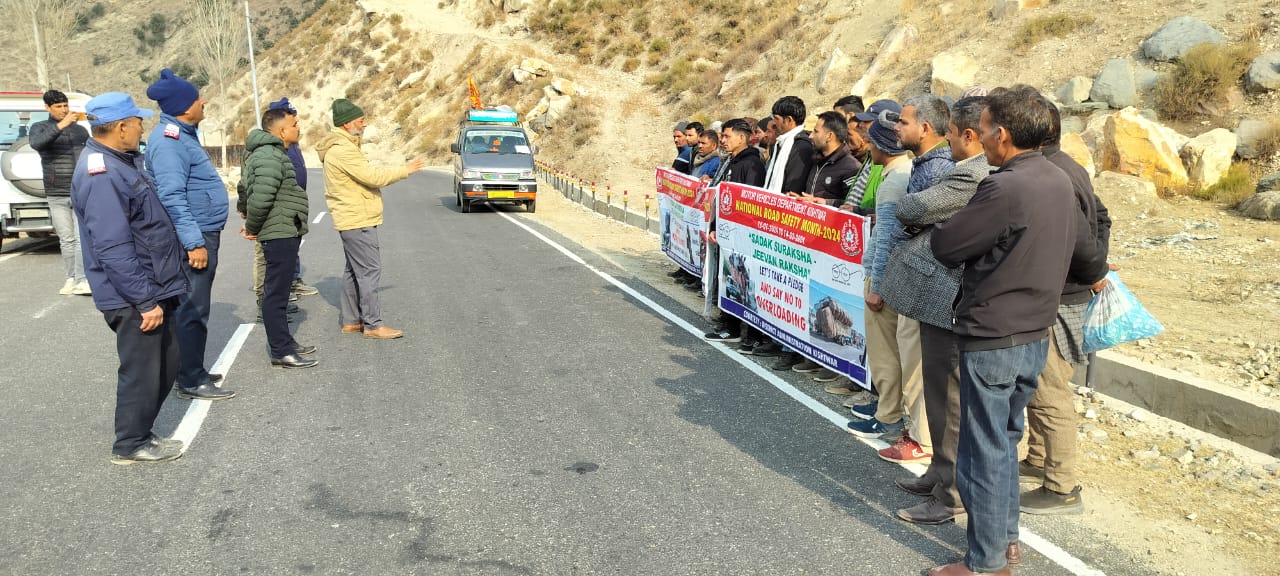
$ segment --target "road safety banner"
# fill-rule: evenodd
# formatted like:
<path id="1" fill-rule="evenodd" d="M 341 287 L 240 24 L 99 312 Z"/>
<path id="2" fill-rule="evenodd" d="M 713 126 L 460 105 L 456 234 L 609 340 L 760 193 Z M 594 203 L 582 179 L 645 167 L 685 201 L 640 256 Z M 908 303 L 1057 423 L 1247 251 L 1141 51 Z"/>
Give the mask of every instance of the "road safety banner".
<path id="1" fill-rule="evenodd" d="M 664 167 L 658 167 L 656 173 L 660 226 L 661 250 L 674 262 L 693 275 L 702 277 L 706 250 L 705 245 L 708 228 L 708 200 L 705 184 L 697 179 Z"/>
<path id="2" fill-rule="evenodd" d="M 867 218 L 821 205 L 803 202 L 758 188 L 722 182 L 719 188 L 716 237 L 720 250 L 718 299 L 722 310 L 741 319 L 778 342 L 866 387 L 867 379 L 862 259 L 869 230 Z"/>

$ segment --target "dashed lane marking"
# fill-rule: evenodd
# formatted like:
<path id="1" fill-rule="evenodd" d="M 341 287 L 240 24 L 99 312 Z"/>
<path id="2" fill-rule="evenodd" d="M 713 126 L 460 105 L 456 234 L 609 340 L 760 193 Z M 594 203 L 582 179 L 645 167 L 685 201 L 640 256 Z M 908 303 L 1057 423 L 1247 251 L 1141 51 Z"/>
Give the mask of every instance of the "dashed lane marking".
<path id="1" fill-rule="evenodd" d="M 317 224 L 321 222 L 321 221 L 327 213 L 326 211 L 320 211 L 314 219 L 312 223 L 313 224 Z"/>
<path id="2" fill-rule="evenodd" d="M 212 401 L 206 400 L 191 400 L 187 410 L 175 431 L 172 437 L 183 442 L 183 452 L 187 451 L 198 433 L 208 413 Z M 225 375 L 221 384 L 231 380 L 228 372 L 255 324 L 242 324 L 236 330 L 211 368 L 209 372 Z"/>
<path id="3" fill-rule="evenodd" d="M 511 216 L 501 211 L 495 212 L 624 292 L 648 308 L 695 337 L 701 338 L 703 334 L 701 330 L 611 275 L 596 268 L 573 252 Z M 721 343 L 709 342 L 711 346 L 732 360 L 771 384 L 776 388 L 842 430 L 847 430 L 848 419 L 777 376 L 762 366 L 738 353 Z M 1022 541 L 1076 576 L 1106 576 L 1102 571 L 1089 567 L 1086 563 L 1024 527 L 1020 527 L 1020 537 Z M 855 438 L 876 450 L 889 446 L 881 440 Z M 919 476 L 927 469 L 918 464 L 900 464 L 904 468 Z"/>

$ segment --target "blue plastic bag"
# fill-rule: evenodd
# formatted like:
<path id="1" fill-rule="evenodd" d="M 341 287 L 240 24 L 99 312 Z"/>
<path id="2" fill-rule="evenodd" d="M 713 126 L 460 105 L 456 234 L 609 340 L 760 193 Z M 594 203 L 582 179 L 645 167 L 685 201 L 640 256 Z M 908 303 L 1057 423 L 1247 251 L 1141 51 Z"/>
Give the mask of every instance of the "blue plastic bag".
<path id="1" fill-rule="evenodd" d="M 1085 315 L 1083 342 L 1084 352 L 1089 353 L 1126 343 L 1155 336 L 1164 332 L 1164 326 L 1148 312 L 1127 288 L 1115 272 L 1111 271 L 1107 275 L 1108 284 L 1090 302 Z"/>

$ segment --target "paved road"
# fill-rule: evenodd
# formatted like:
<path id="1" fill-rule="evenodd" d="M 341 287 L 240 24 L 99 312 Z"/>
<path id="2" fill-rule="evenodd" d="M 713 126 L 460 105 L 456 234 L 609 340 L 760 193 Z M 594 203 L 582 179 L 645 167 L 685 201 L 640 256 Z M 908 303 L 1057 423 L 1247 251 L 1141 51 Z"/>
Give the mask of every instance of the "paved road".
<path id="1" fill-rule="evenodd" d="M 903 470 L 880 461 L 874 452 L 755 373 L 493 211 L 457 213 L 447 175 L 422 174 L 387 189 L 387 220 L 382 232 L 386 321 L 408 334 L 398 341 L 374 341 L 339 333 L 336 304 L 342 267 L 341 246 L 328 218 L 313 226 L 302 249 L 306 279 L 322 292 L 303 299 L 297 339 L 320 347 L 321 365 L 303 372 L 269 369 L 263 330 L 255 326 L 226 377 L 238 398 L 214 404 L 185 457 L 175 463 L 124 468 L 108 464 L 115 376 L 113 337 L 88 299 L 56 296 L 61 280 L 56 244 L 6 241 L 0 263 L 0 307 L 4 312 L 0 461 L 0 574 L 893 574 L 911 574 L 958 557 L 965 545 L 961 526 L 915 527 L 892 519 L 892 510 L 916 502 L 891 486 Z M 250 246 L 237 237 L 235 220 L 225 234 L 208 351 L 212 362 L 241 324 L 254 320 Z M 1030 520 L 1027 525 L 1108 574 L 1147 574 L 1126 555 L 1069 523 Z M 701 325 L 694 313 L 510 208 L 501 211 L 533 226 L 681 317 Z M 1059 575 L 1071 573 L 1031 550 L 1020 574 Z M 171 397 L 163 412 L 162 432 L 176 428 L 189 403 Z M 322 192 L 312 189 L 313 216 L 323 208 Z"/>

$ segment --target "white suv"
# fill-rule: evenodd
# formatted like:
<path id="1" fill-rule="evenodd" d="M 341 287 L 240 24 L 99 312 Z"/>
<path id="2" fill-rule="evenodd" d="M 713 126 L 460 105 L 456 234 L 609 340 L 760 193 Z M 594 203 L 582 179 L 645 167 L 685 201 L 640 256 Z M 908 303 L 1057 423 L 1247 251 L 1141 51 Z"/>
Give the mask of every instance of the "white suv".
<path id="1" fill-rule="evenodd" d="M 18 233 L 25 232 L 31 235 L 50 235 L 54 232 L 43 187 L 43 174 L 40 157 L 28 143 L 28 131 L 31 125 L 49 118 L 40 92 L 0 92 L 0 173 L 4 177 L 0 182 L 0 243 L 6 237 L 16 237 Z M 84 112 L 86 104 L 91 97 L 84 93 L 67 93 L 70 109 L 75 112 Z M 80 123 L 88 129 L 88 122 Z"/>

